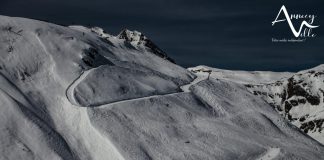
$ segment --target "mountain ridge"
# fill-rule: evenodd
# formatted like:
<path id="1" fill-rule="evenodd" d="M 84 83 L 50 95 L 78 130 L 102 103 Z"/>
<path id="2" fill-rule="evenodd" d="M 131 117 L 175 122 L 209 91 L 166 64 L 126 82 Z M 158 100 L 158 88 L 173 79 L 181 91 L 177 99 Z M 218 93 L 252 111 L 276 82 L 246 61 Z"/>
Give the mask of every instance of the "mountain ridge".
<path id="1" fill-rule="evenodd" d="M 79 26 L 66 27 L 30 19 L 0 16 L 0 127 L 0 159 L 110 159 L 114 160 L 133 159 L 253 159 L 269 156 L 275 159 L 323 159 L 324 146 L 303 133 L 281 116 L 267 103 L 261 98 L 250 93 L 244 85 L 216 78 L 207 79 L 204 75 L 196 74 L 185 69 L 156 54 L 150 48 L 132 43 L 106 33 L 102 29 Z"/>

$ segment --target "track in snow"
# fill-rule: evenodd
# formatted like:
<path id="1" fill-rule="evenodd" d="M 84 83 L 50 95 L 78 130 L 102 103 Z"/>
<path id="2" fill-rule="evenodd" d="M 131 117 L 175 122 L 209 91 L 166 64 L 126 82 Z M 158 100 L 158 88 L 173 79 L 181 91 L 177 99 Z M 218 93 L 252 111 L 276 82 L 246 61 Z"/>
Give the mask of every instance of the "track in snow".
<path id="1" fill-rule="evenodd" d="M 69 102 L 73 104 L 74 105 L 79 106 L 75 99 L 74 98 L 73 93 L 74 89 L 81 81 L 85 79 L 90 72 L 95 69 L 97 68 L 91 68 L 91 69 L 84 71 L 80 74 L 80 76 L 75 79 L 68 87 L 66 91 L 66 96 Z"/>
<path id="2" fill-rule="evenodd" d="M 180 87 L 183 91 L 184 92 L 191 92 L 189 88 L 193 85 L 199 83 L 199 82 L 207 79 L 208 75 L 207 73 L 206 76 L 203 74 L 200 75 L 197 75 L 197 78 L 195 79 L 190 83 L 186 85 L 184 85 Z"/>
<path id="3" fill-rule="evenodd" d="M 180 88 L 183 92 L 170 93 L 166 94 L 159 95 L 155 95 L 144 97 L 135 98 L 131 99 L 123 100 L 109 103 L 96 106 L 90 106 L 93 107 L 104 107 L 104 106 L 116 104 L 126 102 L 140 100 L 148 99 L 157 97 L 162 96 L 174 95 L 179 94 L 185 92 L 191 92 L 189 88 L 193 85 L 198 83 L 206 79 L 208 75 L 204 76 L 205 75 L 198 75 L 197 78 L 188 84 L 181 86 L 180 87 Z M 66 91 L 66 96 L 69 102 L 73 104 L 73 105 L 80 106 L 76 101 L 74 98 L 73 93 L 73 92 L 75 88 L 82 80 L 86 78 L 89 73 L 96 68 L 91 68 L 91 69 L 84 71 L 80 74 L 80 76 L 75 79 L 68 87 Z"/>

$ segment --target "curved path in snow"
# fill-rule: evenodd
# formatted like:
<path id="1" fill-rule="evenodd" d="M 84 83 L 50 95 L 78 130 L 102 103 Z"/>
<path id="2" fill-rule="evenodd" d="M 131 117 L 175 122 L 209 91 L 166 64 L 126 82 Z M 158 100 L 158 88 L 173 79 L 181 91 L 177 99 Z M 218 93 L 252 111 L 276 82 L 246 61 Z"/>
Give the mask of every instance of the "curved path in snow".
<path id="1" fill-rule="evenodd" d="M 187 92 L 191 92 L 190 89 L 191 86 L 196 84 L 200 82 L 201 81 L 206 80 L 208 76 L 208 74 L 205 75 L 207 76 L 205 76 L 201 74 L 197 75 L 199 74 L 196 74 L 197 77 L 190 83 L 186 85 L 184 85 L 180 87 L 182 90 L 182 91 Z"/>
<path id="2" fill-rule="evenodd" d="M 118 101 L 110 103 L 104 104 L 97 106 L 91 106 L 94 107 L 101 107 L 113 104 L 116 104 L 131 101 L 139 100 L 148 99 L 161 96 L 174 95 L 179 94 L 185 92 L 191 92 L 189 88 L 193 85 L 198 83 L 201 81 L 205 80 L 207 78 L 207 74 L 206 76 L 202 75 L 197 75 L 197 78 L 196 78 L 191 82 L 188 84 L 179 87 L 184 92 L 171 93 L 158 95 L 154 95 L 150 96 L 137 98 L 125 100 Z M 66 91 L 66 96 L 69 102 L 76 106 L 80 106 L 82 105 L 78 104 L 74 97 L 74 91 L 75 87 L 87 77 L 92 70 L 97 69 L 95 68 L 91 68 L 91 69 L 84 71 L 69 85 Z"/>
<path id="3" fill-rule="evenodd" d="M 73 104 L 73 105 L 80 106 L 76 101 L 73 94 L 75 92 L 73 92 L 75 87 L 86 78 L 89 73 L 93 70 L 97 68 L 91 68 L 91 69 L 84 71 L 70 84 L 66 90 L 66 96 L 69 102 Z"/>

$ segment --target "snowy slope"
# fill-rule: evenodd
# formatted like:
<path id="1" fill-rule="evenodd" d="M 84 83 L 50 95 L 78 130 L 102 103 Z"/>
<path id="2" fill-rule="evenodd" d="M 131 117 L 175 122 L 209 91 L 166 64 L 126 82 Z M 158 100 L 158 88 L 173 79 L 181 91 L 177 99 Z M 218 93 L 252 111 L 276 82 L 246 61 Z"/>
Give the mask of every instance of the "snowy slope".
<path id="1" fill-rule="evenodd" d="M 287 78 L 293 75 L 293 73 L 287 72 L 281 72 L 261 71 L 236 71 L 220 69 L 210 67 L 201 65 L 196 67 L 189 68 L 187 69 L 193 72 L 194 72 L 199 75 L 201 74 L 206 75 L 206 71 L 210 70 L 212 73 L 211 72 L 211 77 L 228 81 L 230 81 L 243 84 L 253 84 L 268 83 L 276 81 L 282 79 Z"/>
<path id="2" fill-rule="evenodd" d="M 211 77 L 218 79 L 222 79 L 242 84 L 244 84 L 250 92 L 264 99 L 284 117 L 293 124 L 309 135 L 323 144 L 324 144 L 324 134 L 322 131 L 324 127 L 324 65 L 320 65 L 320 66 L 307 70 L 296 73 L 290 73 L 284 72 L 280 73 L 276 72 L 266 72 L 260 71 L 256 72 L 238 71 L 231 71 L 212 68 L 204 66 L 199 66 L 188 69 L 196 72 L 198 69 L 197 75 L 205 74 L 205 79 L 207 74 L 201 71 L 206 70 L 212 70 Z"/>
<path id="3" fill-rule="evenodd" d="M 319 159 L 323 158 L 323 147 L 300 132 L 277 114 L 270 106 L 260 99 L 249 93 L 244 86 L 226 82 L 214 80 L 202 81 L 191 87 L 192 93 L 180 93 L 174 94 L 111 104 L 88 109 L 88 113 L 93 125 L 105 135 L 109 135 L 126 159 L 236 159 L 255 159 L 263 156 L 276 147 L 280 150 L 275 156 L 276 159 L 284 158 L 291 159 L 301 158 L 302 159 Z"/>
<path id="4" fill-rule="evenodd" d="M 247 91 L 244 85 L 225 80 L 211 79 L 207 80 L 199 74 L 198 77 L 189 71 L 179 66 L 151 41 L 140 32 L 124 30 L 117 36 L 108 34 L 98 27 L 90 28 L 79 26 L 66 27 L 29 19 L 0 16 L 0 124 L 0 159 L 107 159 L 111 160 L 136 159 L 253 159 L 268 157 L 275 159 L 324 159 L 324 147 L 289 123 L 260 98 Z"/>
<path id="5" fill-rule="evenodd" d="M 12 147 L 6 147 L 6 143 L 16 147 L 16 142 L 29 148 L 28 156 L 32 159 L 48 159 L 71 159 L 72 154 L 75 159 L 104 159 L 108 155 L 113 159 L 123 159 L 110 140 L 99 132 L 92 126 L 87 114 L 87 109 L 71 104 L 66 95 L 68 88 L 86 71 L 91 71 L 100 66 L 111 66 L 123 68 L 129 72 L 145 72 L 149 77 L 163 81 L 171 80 L 161 87 L 172 88 L 167 91 L 162 90 L 161 92 L 176 92 L 181 84 L 188 83 L 193 79 L 193 75 L 184 69 L 151 53 L 141 46 L 133 47 L 123 40 L 114 37 L 111 41 L 100 37 L 90 29 L 78 30 L 38 21 L 19 18 L 15 18 L 0 16 L 0 52 L 1 90 L 4 94 L 2 103 L 8 105 L 16 105 L 16 100 L 24 112 L 29 112 L 25 118 L 20 116 L 11 117 L 15 110 L 4 112 L 2 118 L 1 137 L 1 159 L 19 159 L 19 152 L 24 155 L 24 147 L 16 148 L 18 153 L 6 154 L 12 151 Z M 159 89 L 152 89 L 144 95 L 158 94 Z M 27 132 L 21 126 L 28 127 L 34 124 L 32 131 Z M 126 83 L 119 90 L 127 90 L 130 85 Z M 135 77 L 123 75 L 124 79 L 134 80 Z M 120 81 L 113 81 L 110 85 L 119 85 Z M 140 85 L 144 93 L 148 89 Z M 12 133 L 12 140 L 5 142 L 9 137 Z M 36 135 L 32 132 L 37 132 L 36 127 L 41 128 Z M 136 81 L 140 81 L 145 77 L 140 77 Z M 143 95 L 136 93 L 133 97 Z M 42 147 L 40 143 L 44 143 L 46 147 Z M 38 136 L 44 134 L 44 139 Z M 115 96 L 114 91 L 109 94 Z M 31 125 L 26 124 L 29 120 Z M 115 76 L 116 73 L 109 73 Z M 40 142 L 36 141 L 38 137 Z"/>

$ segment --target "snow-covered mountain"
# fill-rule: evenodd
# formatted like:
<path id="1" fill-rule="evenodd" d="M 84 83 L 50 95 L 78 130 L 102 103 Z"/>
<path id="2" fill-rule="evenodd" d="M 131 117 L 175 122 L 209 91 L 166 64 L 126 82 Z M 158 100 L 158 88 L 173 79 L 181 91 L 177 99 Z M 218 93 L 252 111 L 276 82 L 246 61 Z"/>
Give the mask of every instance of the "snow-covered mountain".
<path id="1" fill-rule="evenodd" d="M 179 66 L 151 41 L 140 32 L 124 30 L 117 36 L 109 35 L 98 27 L 90 28 L 79 26 L 66 27 L 35 20 L 12 17 L 0 16 L 0 145 L 0 159 L 106 159 L 112 160 L 164 159 L 286 159 L 324 159 L 324 146 L 302 132 L 281 116 L 267 103 L 261 98 L 250 93 L 246 88 L 245 84 L 237 83 L 227 79 L 212 78 L 206 79 L 205 75 L 196 74 Z M 270 74 L 268 80 L 277 76 Z M 282 73 L 282 79 L 287 75 Z"/>
<path id="2" fill-rule="evenodd" d="M 198 74 L 206 73 L 205 71 L 209 70 L 212 72 L 210 77 L 226 80 L 245 85 L 249 91 L 255 95 L 260 97 L 270 104 L 277 112 L 293 124 L 309 135 L 323 144 L 324 144 L 323 121 L 324 123 L 324 64 L 317 67 L 296 73 L 274 72 L 257 72 L 233 71 L 217 69 L 204 66 L 199 66 L 188 69 L 190 70 L 198 72 Z"/>

